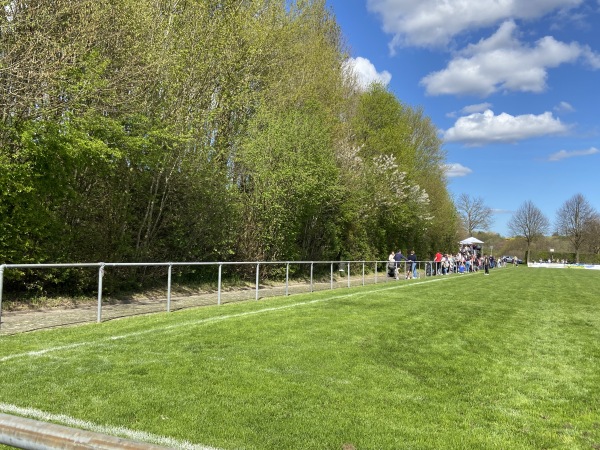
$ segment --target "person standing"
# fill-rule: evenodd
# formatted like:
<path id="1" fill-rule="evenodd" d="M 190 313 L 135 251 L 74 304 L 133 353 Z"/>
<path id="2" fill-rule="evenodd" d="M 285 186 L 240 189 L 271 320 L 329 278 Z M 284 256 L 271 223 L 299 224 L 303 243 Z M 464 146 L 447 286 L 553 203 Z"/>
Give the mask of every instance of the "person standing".
<path id="1" fill-rule="evenodd" d="M 488 256 L 489 255 L 484 255 L 483 259 L 484 273 L 485 275 L 489 275 L 490 260 Z"/>
<path id="2" fill-rule="evenodd" d="M 396 280 L 400 279 L 399 278 L 399 274 L 400 262 L 407 259 L 406 258 L 399 249 L 395 255 L 394 254 L 394 259 L 396 264 L 395 275 Z"/>
<path id="3" fill-rule="evenodd" d="M 411 250 L 410 254 L 407 259 L 411 262 L 410 267 L 407 271 L 407 278 L 416 278 L 418 277 L 417 272 L 417 257 L 414 250 Z"/>
<path id="4" fill-rule="evenodd" d="M 439 275 L 441 272 L 441 268 L 442 254 L 438 251 L 435 256 L 434 260 L 435 266 L 435 275 Z"/>
<path id="5" fill-rule="evenodd" d="M 395 254 L 393 250 L 389 253 L 387 266 L 388 272 L 388 276 L 393 277 L 395 277 L 396 270 L 395 269 Z"/>

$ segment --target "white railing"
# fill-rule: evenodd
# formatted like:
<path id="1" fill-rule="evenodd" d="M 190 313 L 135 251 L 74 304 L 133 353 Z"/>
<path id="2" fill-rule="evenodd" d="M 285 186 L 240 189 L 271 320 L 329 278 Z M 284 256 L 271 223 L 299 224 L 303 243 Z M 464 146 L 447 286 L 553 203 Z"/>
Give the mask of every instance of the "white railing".
<path id="1" fill-rule="evenodd" d="M 113 268 L 136 267 L 166 267 L 166 303 L 160 310 L 172 311 L 172 268 L 201 266 L 214 268 L 217 281 L 216 293 L 202 294 L 209 297 L 210 304 L 222 305 L 225 296 L 231 301 L 233 289 L 224 292 L 223 269 L 233 266 L 250 266 L 246 273 L 254 272 L 253 286 L 251 281 L 243 291 L 245 297 L 252 289 L 254 301 L 269 295 L 278 295 L 287 296 L 293 293 L 336 288 L 357 286 L 395 280 L 388 272 L 388 261 L 273 261 L 251 262 L 159 262 L 137 263 L 72 263 L 50 264 L 0 264 L 0 332 L 3 328 L 2 305 L 5 271 L 14 270 L 70 268 L 92 268 L 97 270 L 97 300 L 95 308 L 95 321 L 100 323 L 103 319 L 103 281 L 106 274 Z M 269 284 L 269 280 L 261 278 L 262 271 L 271 272 L 263 270 L 268 266 L 272 267 L 278 265 L 281 273 L 285 268 L 285 279 L 280 279 L 278 285 Z M 417 261 L 415 273 L 419 277 L 435 275 L 437 266 L 433 261 Z M 398 278 L 403 279 L 410 273 L 411 261 L 401 261 L 394 264 L 398 267 Z M 303 282 L 290 276 L 290 266 L 303 268 L 308 275 Z M 89 322 L 94 320 L 88 316 L 79 322 Z M 320 276 L 316 280 L 314 275 L 316 266 Z M 459 268 L 453 267 L 451 272 L 457 272 Z M 200 306 L 197 302 L 186 306 Z M 179 304 L 185 303 L 179 298 Z M 165 299 L 161 298 L 160 305 Z"/>

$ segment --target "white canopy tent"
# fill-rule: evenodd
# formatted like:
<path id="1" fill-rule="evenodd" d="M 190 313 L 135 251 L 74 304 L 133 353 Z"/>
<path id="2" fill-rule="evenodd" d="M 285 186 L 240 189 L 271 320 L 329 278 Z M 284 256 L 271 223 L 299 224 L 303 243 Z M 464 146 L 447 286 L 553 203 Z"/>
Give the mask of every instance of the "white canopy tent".
<path id="1" fill-rule="evenodd" d="M 463 240 L 459 242 L 462 245 L 468 245 L 479 244 L 483 244 L 484 242 L 474 237 L 470 237 L 468 238 Z"/>

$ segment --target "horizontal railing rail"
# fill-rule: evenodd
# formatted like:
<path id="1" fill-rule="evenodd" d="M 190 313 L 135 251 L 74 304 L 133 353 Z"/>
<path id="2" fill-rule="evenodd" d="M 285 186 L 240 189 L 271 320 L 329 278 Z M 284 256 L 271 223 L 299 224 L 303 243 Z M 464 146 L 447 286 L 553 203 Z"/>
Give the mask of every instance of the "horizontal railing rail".
<path id="1" fill-rule="evenodd" d="M 80 450 L 84 449 L 95 450 L 165 450 L 169 448 L 89 431 L 78 429 L 41 421 L 0 413 L 0 444 L 28 450 Z"/>
<path id="2" fill-rule="evenodd" d="M 282 295 L 290 296 L 290 266 L 306 266 L 305 272 L 310 274 L 307 283 L 308 291 L 313 292 L 315 285 L 314 268 L 319 266 L 320 274 L 328 272 L 324 266 L 329 267 L 329 289 L 340 287 L 339 277 L 345 278 L 345 287 L 352 287 L 352 282 L 366 284 L 366 273 L 370 274 L 369 282 L 378 283 L 382 278 L 386 281 L 395 278 L 406 278 L 414 276 L 430 276 L 445 273 L 440 263 L 428 260 L 415 262 L 415 267 L 410 260 L 397 261 L 381 260 L 349 260 L 347 261 L 252 261 L 194 262 L 106 262 L 84 263 L 48 263 L 26 264 L 0 264 L 0 331 L 2 327 L 2 308 L 4 281 L 4 272 L 8 270 L 29 269 L 98 268 L 97 287 L 96 322 L 102 322 L 103 292 L 103 281 L 106 269 L 126 267 L 163 267 L 167 269 L 166 311 L 171 312 L 172 292 L 172 268 L 177 267 L 211 266 L 215 267 L 217 278 L 216 304 L 221 306 L 223 291 L 223 268 L 233 266 L 251 266 L 254 271 L 254 299 L 258 300 L 260 296 L 261 267 L 278 265 L 285 269 L 285 283 Z M 455 264 L 448 272 L 457 272 L 459 267 Z M 324 288 L 323 277 L 319 279 L 320 288 Z"/>

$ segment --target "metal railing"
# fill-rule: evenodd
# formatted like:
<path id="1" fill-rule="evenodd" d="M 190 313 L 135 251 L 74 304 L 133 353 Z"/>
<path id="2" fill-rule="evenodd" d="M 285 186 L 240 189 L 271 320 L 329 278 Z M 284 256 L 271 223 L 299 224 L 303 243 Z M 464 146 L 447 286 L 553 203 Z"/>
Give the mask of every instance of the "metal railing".
<path id="1" fill-rule="evenodd" d="M 202 266 L 215 268 L 217 281 L 216 296 L 214 292 L 202 294 L 203 300 L 185 302 L 182 297 L 177 299 L 179 308 L 212 304 L 220 305 L 224 302 L 239 301 L 239 296 L 248 301 L 249 291 L 253 290 L 253 300 L 259 300 L 263 296 L 276 295 L 287 296 L 293 293 L 364 285 L 394 280 L 388 271 L 388 261 L 273 261 L 251 262 L 159 262 L 137 263 L 72 263 L 50 264 L 0 264 L 0 331 L 3 331 L 3 311 L 2 306 L 4 282 L 4 273 L 9 270 L 46 269 L 97 268 L 97 299 L 95 307 L 95 322 L 102 322 L 104 315 L 103 308 L 110 307 L 103 302 L 103 280 L 111 268 L 140 267 L 159 267 L 166 268 L 166 304 L 159 309 L 148 307 L 141 312 L 172 311 L 173 302 L 172 291 L 172 268 Z M 248 273 L 254 272 L 253 282 L 248 283 L 251 287 L 242 291 L 233 289 L 224 291 L 223 269 L 232 266 L 249 266 Z M 262 270 L 268 266 L 272 267 L 278 265 L 281 273 L 285 268 L 285 278 L 279 280 L 279 284 L 271 285 L 261 278 Z M 417 261 L 415 273 L 419 276 L 430 276 L 438 273 L 436 263 L 429 261 Z M 290 266 L 301 267 L 308 276 L 302 283 L 290 276 Z M 399 278 L 404 279 L 410 265 L 411 261 L 401 261 L 394 264 L 398 267 Z M 92 322 L 89 310 L 86 317 L 71 323 Z M 32 329 L 50 327 L 33 325 L 29 328 L 21 331 L 28 331 Z M 121 317 L 112 312 L 107 318 Z M 162 305 L 165 299 L 161 297 L 157 303 Z M 318 268 L 319 277 L 315 277 L 315 268 Z M 135 312 L 127 315 L 140 314 Z M 49 325 L 56 326 L 61 324 Z"/>
<path id="2" fill-rule="evenodd" d="M 166 450 L 166 447 L 135 441 L 98 433 L 15 416 L 0 413 L 0 444 L 28 450 L 79 450 L 83 449 L 96 450 L 115 450 L 119 449 L 138 450 Z"/>

